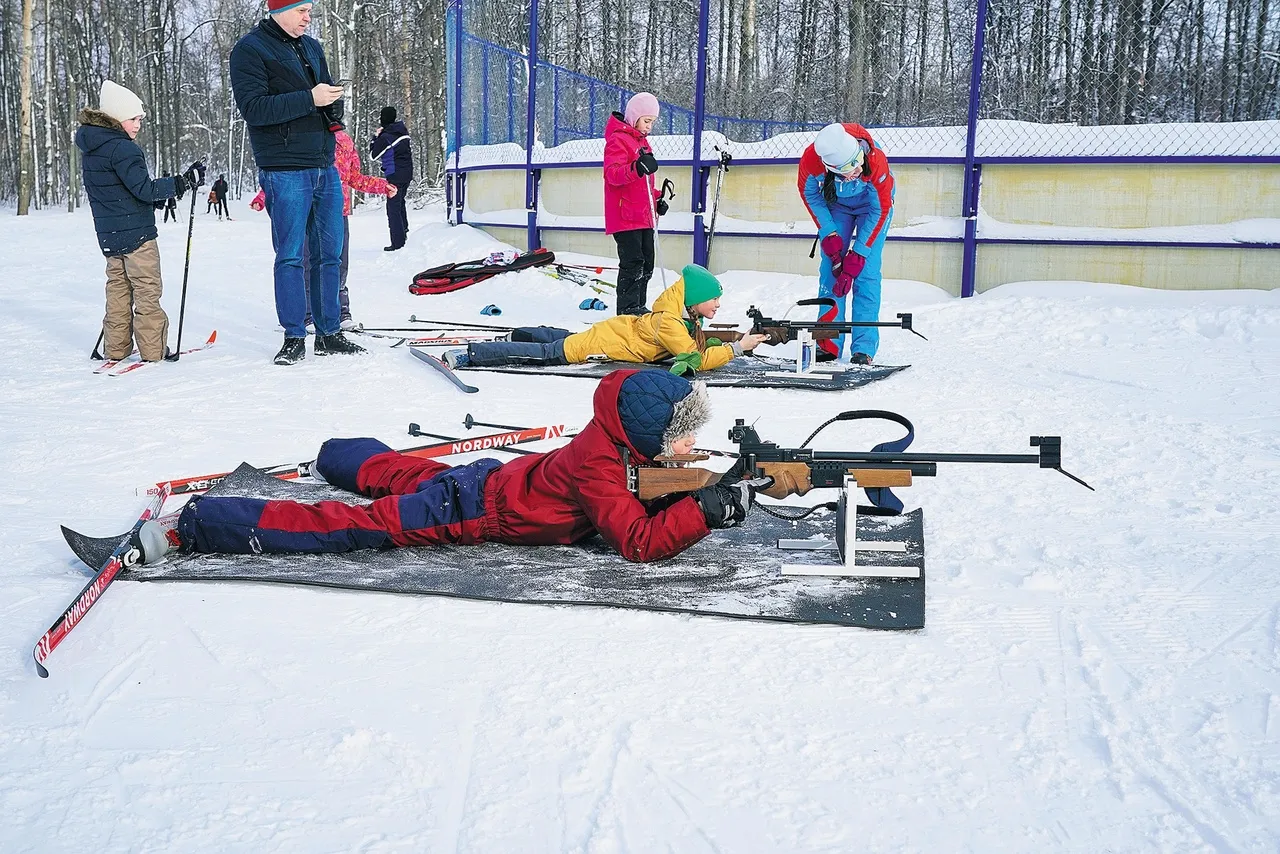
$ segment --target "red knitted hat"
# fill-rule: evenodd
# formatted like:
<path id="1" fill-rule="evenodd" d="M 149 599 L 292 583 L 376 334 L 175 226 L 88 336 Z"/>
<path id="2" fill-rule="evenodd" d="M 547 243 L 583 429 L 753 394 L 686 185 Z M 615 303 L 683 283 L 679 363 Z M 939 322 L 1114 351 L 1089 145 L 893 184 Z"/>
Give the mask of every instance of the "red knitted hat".
<path id="1" fill-rule="evenodd" d="M 268 0 L 267 4 L 269 13 L 273 14 L 281 12 L 303 5 L 308 5 L 312 4 L 313 0 Z"/>

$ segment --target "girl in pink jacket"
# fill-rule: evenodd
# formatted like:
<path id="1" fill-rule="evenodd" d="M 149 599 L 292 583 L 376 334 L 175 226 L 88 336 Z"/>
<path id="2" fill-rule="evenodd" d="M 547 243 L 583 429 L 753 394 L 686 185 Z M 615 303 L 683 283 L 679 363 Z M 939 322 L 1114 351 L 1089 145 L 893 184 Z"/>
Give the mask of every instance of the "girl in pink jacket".
<path id="1" fill-rule="evenodd" d="M 347 219 L 352 212 L 352 190 L 373 194 L 385 195 L 389 198 L 396 196 L 397 188 L 384 179 L 363 174 L 359 155 L 350 136 L 343 129 L 335 132 L 335 164 L 340 176 L 344 202 L 344 231 L 340 267 L 340 321 L 343 330 L 355 327 L 351 314 L 347 281 L 349 266 L 349 223 Z M 304 281 L 310 281 L 310 249 L 304 242 L 303 253 Z M 259 211 L 265 208 L 265 194 L 261 189 L 249 204 L 252 209 Z M 305 323 L 312 326 L 312 319 L 309 309 Z"/>
<path id="2" fill-rule="evenodd" d="M 647 285 L 654 268 L 654 236 L 656 217 L 667 213 L 668 205 L 655 188 L 655 174 L 659 166 L 646 139 L 660 112 L 656 96 L 646 92 L 635 94 L 627 103 L 625 113 L 613 112 L 606 123 L 603 166 L 604 182 L 605 233 L 613 236 L 618 247 L 619 269 L 617 282 L 616 311 L 618 315 L 647 313 Z"/>

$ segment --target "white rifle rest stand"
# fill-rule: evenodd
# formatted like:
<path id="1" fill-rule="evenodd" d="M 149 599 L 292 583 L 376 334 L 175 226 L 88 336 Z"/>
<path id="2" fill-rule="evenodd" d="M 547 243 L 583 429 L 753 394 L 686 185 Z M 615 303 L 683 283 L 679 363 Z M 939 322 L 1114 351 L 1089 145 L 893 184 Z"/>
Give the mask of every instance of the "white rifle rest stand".
<path id="1" fill-rule="evenodd" d="M 836 539 L 832 541 L 817 539 L 779 539 L 776 547 L 785 551 L 838 551 L 841 561 L 839 565 L 782 564 L 781 575 L 829 576 L 879 578 L 919 578 L 921 569 L 914 566 L 884 566 L 859 562 L 859 552 L 891 552 L 904 553 L 907 549 L 906 542 L 876 541 L 861 541 L 857 539 L 858 503 L 853 491 L 859 487 L 854 477 L 846 476 L 837 511 Z"/>
<path id="2" fill-rule="evenodd" d="M 823 379 L 834 380 L 836 375 L 847 369 L 835 362 L 821 363 L 816 362 L 817 348 L 810 329 L 802 329 L 797 331 L 796 339 L 799 349 L 796 360 L 796 366 L 794 371 L 773 371 L 765 372 L 765 376 L 782 377 L 788 377 L 796 374 L 809 376 L 816 379 Z"/>

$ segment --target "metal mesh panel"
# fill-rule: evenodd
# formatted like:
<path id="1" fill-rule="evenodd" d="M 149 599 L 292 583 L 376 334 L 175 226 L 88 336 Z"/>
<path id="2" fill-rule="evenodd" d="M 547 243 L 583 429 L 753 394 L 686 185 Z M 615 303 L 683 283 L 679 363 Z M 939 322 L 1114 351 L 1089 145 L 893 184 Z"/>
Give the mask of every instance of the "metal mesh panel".
<path id="1" fill-rule="evenodd" d="M 730 151 L 737 157 L 795 158 L 820 127 L 834 121 L 854 121 L 870 128 L 895 128 L 890 133 L 874 133 L 890 156 L 963 156 L 952 128 L 966 124 L 975 4 L 944 0 L 922 0 L 901 4 L 851 3 L 827 7 L 808 0 L 741 1 L 713 5 L 708 46 L 707 117 L 704 128 L 727 136 Z"/>
<path id="2" fill-rule="evenodd" d="M 689 38 L 672 38 L 671 33 L 697 33 L 698 4 L 653 3 L 620 5 L 606 0 L 583 0 L 575 5 L 547 3 L 540 4 L 537 115 L 538 138 L 543 147 L 534 153 L 536 163 L 565 162 L 599 163 L 602 157 L 602 136 L 610 112 L 623 110 L 627 100 L 638 91 L 649 91 L 660 100 L 660 115 L 649 140 L 659 160 L 688 159 L 693 125 L 693 98 L 696 63 L 695 46 Z"/>
<path id="3" fill-rule="evenodd" d="M 449 113 L 460 113 L 460 118 L 451 123 L 450 149 L 457 146 L 457 130 L 461 130 L 462 164 L 505 162 L 523 164 L 527 122 L 527 62 L 524 53 L 528 37 L 528 7 L 496 6 L 492 3 L 460 0 L 462 13 L 461 56 L 461 94 L 450 91 Z M 448 50 L 451 73 L 455 73 L 457 28 L 456 9 L 450 9 Z M 478 154 L 475 146 L 502 146 Z"/>
<path id="4" fill-rule="evenodd" d="M 980 157 L 1143 157 L 1280 154 L 1280 97 L 1280 15 L 1266 15 L 1267 4 L 1244 2 L 1213 3 L 1202 0 L 1073 0 L 1039 0 L 1033 3 L 993 0 L 989 7 L 985 38 L 982 100 L 977 152 Z"/>

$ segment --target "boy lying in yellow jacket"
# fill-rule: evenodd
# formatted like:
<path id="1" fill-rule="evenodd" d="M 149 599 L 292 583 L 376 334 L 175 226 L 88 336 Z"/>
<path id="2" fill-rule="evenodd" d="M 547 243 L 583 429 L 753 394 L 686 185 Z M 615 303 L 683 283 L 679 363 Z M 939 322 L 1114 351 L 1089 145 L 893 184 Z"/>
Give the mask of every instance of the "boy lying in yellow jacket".
<path id="1" fill-rule="evenodd" d="M 766 335 L 717 331 L 712 338 L 702 328 L 702 321 L 715 317 L 723 290 L 715 276 L 701 266 L 690 264 L 683 269 L 681 277 L 654 301 L 652 312 L 639 316 L 623 315 L 604 320 L 579 333 L 552 327 L 524 327 L 513 330 L 509 340 L 469 344 L 467 348 L 446 352 L 444 359 L 451 367 L 495 367 L 511 365 L 535 365 L 556 366 L 586 362 L 594 355 L 617 361 L 635 363 L 655 363 L 674 357 L 673 373 L 716 369 L 767 340 Z"/>

